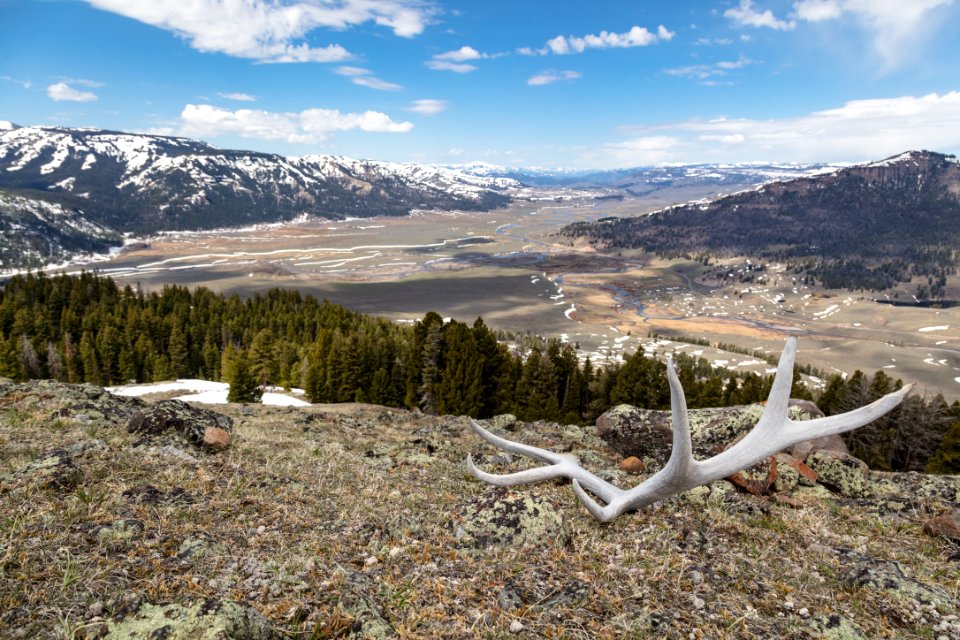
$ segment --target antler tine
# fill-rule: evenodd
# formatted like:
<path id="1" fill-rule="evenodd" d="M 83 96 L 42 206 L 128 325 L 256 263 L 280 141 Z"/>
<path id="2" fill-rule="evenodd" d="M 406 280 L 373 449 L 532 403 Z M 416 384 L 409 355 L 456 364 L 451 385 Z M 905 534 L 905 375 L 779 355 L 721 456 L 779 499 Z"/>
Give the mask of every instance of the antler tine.
<path id="1" fill-rule="evenodd" d="M 687 408 L 684 391 L 676 373 L 672 357 L 668 355 L 667 362 L 667 374 L 671 395 L 672 441 L 671 454 L 666 464 L 661 470 L 633 489 L 624 492 L 610 500 L 606 500 L 608 504 L 602 507 L 587 494 L 577 480 L 573 480 L 574 491 L 587 510 L 597 519 L 606 522 L 614 519 L 625 511 L 642 507 L 701 483 L 698 471 L 698 463 L 692 455 L 692 442 Z"/>
<path id="2" fill-rule="evenodd" d="M 558 478 L 568 478 L 582 481 L 593 492 L 607 502 L 624 492 L 618 488 L 596 476 L 580 466 L 577 458 L 571 455 L 555 453 L 548 450 L 508 440 L 492 433 L 483 428 L 475 420 L 470 419 L 469 423 L 474 432 L 491 444 L 503 450 L 549 463 L 547 467 L 539 467 L 509 474 L 490 474 L 478 468 L 473 461 L 471 454 L 467 455 L 467 469 L 478 479 L 497 486 L 514 486 L 519 484 L 532 483 Z"/>

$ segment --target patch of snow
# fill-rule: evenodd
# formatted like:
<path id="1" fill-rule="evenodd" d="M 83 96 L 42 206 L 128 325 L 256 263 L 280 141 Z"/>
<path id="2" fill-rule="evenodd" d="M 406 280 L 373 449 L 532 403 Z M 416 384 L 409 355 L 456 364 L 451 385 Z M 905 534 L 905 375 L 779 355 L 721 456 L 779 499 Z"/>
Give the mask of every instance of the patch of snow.
<path id="1" fill-rule="evenodd" d="M 943 331 L 947 330 L 951 327 L 948 325 L 940 325 L 934 326 L 925 327 L 918 329 L 918 332 L 922 332 Z"/>
<path id="2" fill-rule="evenodd" d="M 228 383 L 194 379 L 179 379 L 174 382 L 168 382 L 134 385 L 126 385 L 105 388 L 108 392 L 121 396 L 136 397 L 157 393 L 184 392 L 173 399 L 204 404 L 226 404 L 229 387 Z M 263 393 L 261 403 L 265 405 L 280 406 L 309 406 L 310 402 L 279 392 L 282 388 L 269 387 L 267 391 Z M 295 389 L 291 391 L 295 395 L 304 395 L 303 389 Z"/>

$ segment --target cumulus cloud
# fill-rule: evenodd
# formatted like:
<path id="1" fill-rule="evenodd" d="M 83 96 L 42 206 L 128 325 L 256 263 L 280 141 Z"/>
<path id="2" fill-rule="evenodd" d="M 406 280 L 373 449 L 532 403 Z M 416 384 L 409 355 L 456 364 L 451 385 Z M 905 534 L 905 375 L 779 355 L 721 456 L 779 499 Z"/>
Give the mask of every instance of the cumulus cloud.
<path id="1" fill-rule="evenodd" d="M 384 91 L 395 91 L 403 88 L 401 85 L 383 80 L 373 75 L 371 71 L 364 68 L 352 66 L 340 66 L 333 71 L 337 74 L 350 77 L 352 83 L 361 86 Z"/>
<path id="2" fill-rule="evenodd" d="M 448 108 L 449 104 L 446 100 L 432 99 L 420 99 L 413 102 L 408 108 L 408 110 L 425 116 L 430 116 L 438 114 L 444 111 Z"/>
<path id="3" fill-rule="evenodd" d="M 793 30 L 796 26 L 796 21 L 778 19 L 771 10 L 759 11 L 755 9 L 752 0 L 740 0 L 739 6 L 732 8 L 726 10 L 723 15 L 731 19 L 736 23 L 743 26 L 764 27 L 779 30 Z"/>
<path id="4" fill-rule="evenodd" d="M 583 159 L 588 166 L 617 167 L 670 163 L 721 162 L 745 162 L 762 160 L 811 162 L 856 161 L 879 159 L 914 149 L 952 150 L 960 147 L 960 91 L 951 93 L 851 101 L 835 108 L 817 111 L 801 117 L 767 120 L 719 118 L 708 120 L 690 120 L 655 126 L 625 128 L 623 132 L 634 137 L 585 152 Z"/>
<path id="5" fill-rule="evenodd" d="M 873 34 L 873 47 L 883 59 L 887 68 L 893 68 L 901 65 L 929 30 L 935 27 L 933 10 L 952 4 L 952 0 L 912 0 L 905 2 L 898 0 L 800 0 L 794 3 L 795 17 L 806 22 L 824 22 L 850 16 Z"/>
<path id="6" fill-rule="evenodd" d="M 436 10 L 431 5 L 420 0 L 327 0 L 320 2 L 306 0 L 282 2 L 274 0 L 193 0 L 187 3 L 174 0 L 86 0 L 93 6 L 173 32 L 201 52 L 218 53 L 265 62 L 335 62 L 350 58 L 351 54 L 340 45 L 332 44 L 322 47 L 313 47 L 302 41 L 310 32 L 320 28 L 340 30 L 368 22 L 389 28 L 399 37 L 412 37 L 421 33 Z"/>
<path id="7" fill-rule="evenodd" d="M 77 89 L 64 82 L 58 82 L 47 86 L 47 93 L 48 97 L 55 101 L 93 102 L 97 100 L 98 96 L 92 92 Z"/>
<path id="8" fill-rule="evenodd" d="M 532 76 L 528 79 L 527 84 L 531 86 L 541 86 L 548 85 L 561 80 L 574 80 L 581 77 L 581 73 L 570 70 L 560 71 L 548 70 Z"/>
<path id="9" fill-rule="evenodd" d="M 655 44 L 661 41 L 670 41 L 676 33 L 669 31 L 665 26 L 660 25 L 655 33 L 643 27 L 633 26 L 628 32 L 620 33 L 602 31 L 598 34 L 590 34 L 583 36 L 567 36 L 559 35 L 547 41 L 544 47 L 537 49 L 525 47 L 516 50 L 522 55 L 543 55 L 552 54 L 563 55 L 583 52 L 587 49 L 622 48 L 640 47 Z"/>
<path id="10" fill-rule="evenodd" d="M 335 109 L 308 109 L 298 113 L 243 109 L 233 111 L 207 105 L 187 104 L 181 114 L 177 135 L 198 138 L 209 138 L 227 134 L 266 140 L 280 140 L 292 143 L 317 143 L 328 139 L 333 132 L 359 130 L 369 132 L 403 133 L 412 130 L 413 124 L 409 122 L 396 122 L 384 113 L 369 110 L 361 113 L 343 113 Z"/>
<path id="11" fill-rule="evenodd" d="M 257 100 L 256 96 L 250 94 L 239 92 L 220 92 L 216 94 L 222 98 L 235 101 L 249 102 L 253 102 Z"/>

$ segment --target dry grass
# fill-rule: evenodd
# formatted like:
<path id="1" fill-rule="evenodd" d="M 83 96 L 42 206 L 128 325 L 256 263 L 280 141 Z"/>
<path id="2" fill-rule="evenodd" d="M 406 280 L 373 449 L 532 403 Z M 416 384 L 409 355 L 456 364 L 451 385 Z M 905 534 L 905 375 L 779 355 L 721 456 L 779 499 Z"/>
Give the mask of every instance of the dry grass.
<path id="1" fill-rule="evenodd" d="M 566 522 L 549 543 L 525 547 L 470 548 L 457 539 L 457 527 L 466 504 L 496 491 L 465 476 L 462 464 L 466 451 L 484 451 L 462 419 L 429 417 L 373 406 L 286 408 L 226 406 L 222 410 L 236 418 L 234 441 L 226 453 L 210 454 L 183 446 L 199 463 L 192 464 L 143 448 L 119 421 L 77 419 L 70 400 L 26 394 L 0 398 L 0 477 L 58 446 L 100 438 L 108 447 L 76 459 L 81 481 L 68 489 L 44 488 L 23 482 L 0 483 L 0 637 L 82 638 L 99 627 L 99 622 L 134 602 L 190 602 L 203 598 L 232 599 L 256 608 L 284 633 L 297 638 L 342 637 L 355 625 L 359 602 L 374 605 L 400 638 L 512 638 L 509 627 L 517 619 L 524 627 L 521 637 L 568 638 L 737 638 L 814 637 L 800 611 L 846 616 L 870 638 L 934 638 L 934 620 L 911 619 L 915 607 L 890 598 L 889 593 L 851 585 L 842 579 L 846 562 L 836 549 L 853 550 L 867 557 L 898 561 L 921 582 L 944 589 L 956 602 L 960 585 L 955 546 L 922 533 L 917 517 L 945 507 L 916 501 L 917 514 L 876 515 L 853 502 L 796 495 L 800 508 L 753 496 L 730 494 L 705 506 L 681 497 L 601 526 L 577 505 L 569 487 L 559 483 L 517 489 L 555 505 Z M 516 437 L 534 445 L 591 450 L 590 465 L 603 464 L 614 474 L 615 461 L 593 435 L 527 424 Z M 206 540 L 206 554 L 183 555 L 184 541 Z"/>

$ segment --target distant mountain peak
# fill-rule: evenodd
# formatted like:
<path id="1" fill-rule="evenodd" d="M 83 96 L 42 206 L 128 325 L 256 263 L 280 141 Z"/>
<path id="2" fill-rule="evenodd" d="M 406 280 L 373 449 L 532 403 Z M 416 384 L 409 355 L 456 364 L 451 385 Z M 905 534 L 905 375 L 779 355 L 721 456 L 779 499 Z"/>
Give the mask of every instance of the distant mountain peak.
<path id="1" fill-rule="evenodd" d="M 9 121 L 4 120 L 0 120 L 0 131 L 6 130 L 10 130 L 14 129 L 19 128 L 19 126 Z"/>
<path id="2" fill-rule="evenodd" d="M 899 165 L 910 166 L 927 165 L 933 163 L 941 163 L 945 161 L 957 162 L 956 156 L 925 150 L 910 150 L 878 161 L 866 163 L 861 165 L 855 165 L 855 167 L 883 167 Z"/>

